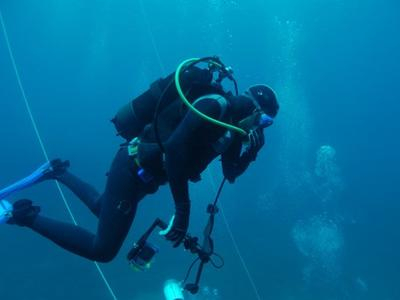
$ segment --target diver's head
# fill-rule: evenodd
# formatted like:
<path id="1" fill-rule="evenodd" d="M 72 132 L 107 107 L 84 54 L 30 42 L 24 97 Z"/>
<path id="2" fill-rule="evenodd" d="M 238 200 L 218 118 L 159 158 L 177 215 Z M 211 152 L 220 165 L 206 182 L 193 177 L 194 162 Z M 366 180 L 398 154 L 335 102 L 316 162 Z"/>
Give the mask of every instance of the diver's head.
<path id="1" fill-rule="evenodd" d="M 279 105 L 277 101 L 276 93 L 268 86 L 264 84 L 258 84 L 249 87 L 247 91 L 243 93 L 256 101 L 265 114 L 266 114 L 272 118 L 275 118 L 279 110 Z"/>
<path id="2" fill-rule="evenodd" d="M 273 121 L 279 110 L 279 106 L 275 92 L 271 88 L 264 84 L 258 84 L 249 87 L 241 96 L 240 112 L 238 112 L 238 126 L 247 131 L 253 130 L 259 128 L 265 128 L 272 125 Z"/>

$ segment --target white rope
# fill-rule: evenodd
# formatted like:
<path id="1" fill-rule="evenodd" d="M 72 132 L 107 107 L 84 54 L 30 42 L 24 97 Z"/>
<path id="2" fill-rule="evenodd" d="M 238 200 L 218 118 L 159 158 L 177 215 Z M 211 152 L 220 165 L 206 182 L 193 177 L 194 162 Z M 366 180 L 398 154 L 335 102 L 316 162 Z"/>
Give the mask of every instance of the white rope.
<path id="1" fill-rule="evenodd" d="M 160 52 L 159 52 L 156 41 L 154 36 L 153 31 L 150 24 L 149 19 L 147 16 L 146 10 L 144 4 L 142 0 L 139 0 L 140 7 L 145 20 L 146 24 L 149 34 L 152 44 L 154 50 L 157 57 L 158 62 L 164 77 L 166 74 L 166 69 L 161 58 Z"/>
<path id="2" fill-rule="evenodd" d="M 253 289 L 257 299 L 261 300 L 261 298 L 256 285 L 251 274 L 243 257 L 241 253 L 228 221 L 221 207 L 221 211 L 226 228 L 234 246 L 236 252 L 239 258 L 247 276 Z M 162 61 L 153 32 L 148 19 L 145 7 L 142 0 L 139 0 L 142 12 L 147 25 L 150 38 L 161 69 L 165 76 L 166 70 Z M 217 188 L 211 170 L 209 170 L 209 174 L 212 185 L 215 193 L 217 192 Z"/>
<path id="3" fill-rule="evenodd" d="M 247 266 L 247 264 L 245 260 L 242 255 L 237 242 L 234 236 L 229 223 L 227 219 L 221 204 L 219 204 L 220 209 L 223 219 L 225 225 L 232 242 L 236 252 L 240 260 L 242 266 L 248 278 L 253 289 L 257 299 L 260 300 L 263 298 L 261 298 L 254 280 Z M 218 192 L 217 191 L 217 188 L 214 177 L 211 170 L 209 169 L 208 168 L 208 173 L 214 193 Z"/>
<path id="4" fill-rule="evenodd" d="M 39 131 L 28 100 L 24 89 L 14 57 L 9 40 L 8 35 L 6 28 L 1 10 L 0 11 L 0 21 L 4 35 L 6 44 L 15 74 L 20 91 L 23 99 L 31 122 L 45 159 L 47 161 L 49 161 L 49 156 Z M 55 181 L 59 192 L 73 224 L 77 226 L 78 224 L 73 214 L 69 204 L 64 194 L 58 181 Z M 113 299 L 118 300 L 114 293 L 102 270 L 97 262 L 94 263 L 110 294 Z"/>

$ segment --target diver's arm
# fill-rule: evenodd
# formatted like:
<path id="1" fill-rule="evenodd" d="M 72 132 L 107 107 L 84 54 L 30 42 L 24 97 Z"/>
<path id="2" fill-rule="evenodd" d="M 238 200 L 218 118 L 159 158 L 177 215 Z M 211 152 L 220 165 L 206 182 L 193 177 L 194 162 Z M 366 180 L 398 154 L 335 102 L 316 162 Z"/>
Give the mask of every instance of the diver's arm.
<path id="1" fill-rule="evenodd" d="M 171 229 L 166 233 L 166 238 L 174 243 L 174 247 L 179 246 L 185 236 L 189 226 L 190 210 L 190 203 L 188 183 L 188 179 L 185 173 L 185 162 L 186 160 L 184 154 L 185 152 L 184 145 L 180 145 L 173 140 L 165 145 L 165 168 L 174 202 L 175 206 L 175 212 Z"/>
<path id="2" fill-rule="evenodd" d="M 188 177 L 186 173 L 187 159 L 187 153 L 185 144 L 177 141 L 177 137 L 174 137 L 165 144 L 165 168 L 171 192 L 174 200 L 176 211 L 183 214 L 187 214 L 189 217 L 190 211 L 190 203 L 188 183 Z"/>
<path id="3" fill-rule="evenodd" d="M 234 183 L 237 177 L 243 174 L 253 159 L 248 156 L 245 151 L 241 156 L 242 142 L 238 139 L 230 146 L 226 152 L 221 155 L 221 159 L 224 177 L 231 183 Z"/>
<path id="4" fill-rule="evenodd" d="M 225 177 L 230 183 L 234 183 L 237 177 L 243 174 L 249 166 L 251 162 L 255 161 L 258 153 L 264 144 L 264 136 L 262 130 L 257 130 L 255 135 L 248 135 L 249 143 L 245 150 L 244 150 L 242 154 L 243 141 L 237 137 L 227 151 L 221 155 L 222 166 L 223 168 L 223 173 Z"/>
<path id="5" fill-rule="evenodd" d="M 172 195 L 174 199 L 176 212 L 173 227 L 170 233 L 167 234 L 167 238 L 175 242 L 175 246 L 179 245 L 183 238 L 188 228 L 190 212 L 190 202 L 188 182 L 191 173 L 190 164 L 194 150 L 199 147 L 201 143 L 204 143 L 208 132 L 213 125 L 201 118 L 196 114 L 192 112 L 188 112 L 184 119 L 164 145 L 165 151 L 165 168 Z M 205 99 L 196 104 L 196 108 L 211 117 L 215 118 L 219 116 L 220 108 L 219 104 L 214 100 Z"/>

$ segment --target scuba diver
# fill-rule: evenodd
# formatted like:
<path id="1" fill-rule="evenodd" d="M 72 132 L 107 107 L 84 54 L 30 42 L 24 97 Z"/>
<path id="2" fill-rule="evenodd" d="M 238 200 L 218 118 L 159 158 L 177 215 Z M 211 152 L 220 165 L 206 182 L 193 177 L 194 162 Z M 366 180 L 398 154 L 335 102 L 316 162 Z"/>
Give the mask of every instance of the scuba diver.
<path id="1" fill-rule="evenodd" d="M 224 176 L 231 183 L 247 169 L 250 163 L 254 161 L 264 144 L 264 129 L 272 124 L 279 110 L 279 106 L 274 91 L 265 84 L 252 85 L 243 93 L 238 95 L 235 81 L 236 95 L 226 90 L 222 83 L 224 79 L 234 80 L 231 69 L 227 67 L 216 57 L 201 59 L 193 59 L 183 62 L 174 73 L 153 83 L 150 89 L 121 108 L 112 121 L 118 132 L 126 141 L 118 150 L 110 167 L 104 192 L 100 194 L 90 185 L 69 171 L 69 162 L 58 159 L 48 162 L 31 175 L 0 192 L 0 221 L 29 228 L 67 250 L 90 260 L 100 262 L 109 262 L 117 255 L 127 235 L 135 216 L 138 204 L 145 196 L 156 192 L 161 185 L 169 184 L 175 206 L 175 213 L 164 233 L 167 240 L 172 241 L 174 248 L 180 245 L 188 230 L 190 213 L 189 181 L 196 182 L 200 180 L 200 175 L 214 159 L 220 157 Z M 12 204 L 4 199 L 14 192 L 46 180 L 57 180 L 73 192 L 91 211 L 98 219 L 97 233 L 92 233 L 78 226 L 45 217 L 40 212 L 40 207 L 28 199 L 21 199 Z M 201 68 L 198 64 L 207 64 L 207 68 Z"/>

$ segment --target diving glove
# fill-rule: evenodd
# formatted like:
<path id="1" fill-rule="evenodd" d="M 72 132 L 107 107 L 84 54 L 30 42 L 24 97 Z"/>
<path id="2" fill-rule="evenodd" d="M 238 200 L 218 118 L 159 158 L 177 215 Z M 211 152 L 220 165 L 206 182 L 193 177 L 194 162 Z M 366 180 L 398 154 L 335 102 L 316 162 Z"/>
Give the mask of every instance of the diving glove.
<path id="1" fill-rule="evenodd" d="M 248 135 L 249 143 L 247 148 L 245 151 L 244 155 L 246 155 L 249 160 L 255 160 L 256 157 L 258 153 L 263 146 L 265 142 L 264 134 L 262 129 L 260 128 L 256 130 L 251 130 L 249 134 Z"/>
<path id="2" fill-rule="evenodd" d="M 174 248 L 178 247 L 182 242 L 186 236 L 189 225 L 190 207 L 186 207 L 176 208 L 176 213 L 171 219 L 167 228 L 159 233 L 165 236 L 167 240 L 172 242 Z"/>

